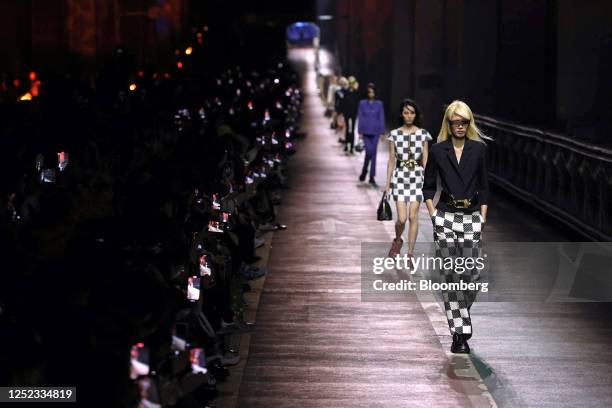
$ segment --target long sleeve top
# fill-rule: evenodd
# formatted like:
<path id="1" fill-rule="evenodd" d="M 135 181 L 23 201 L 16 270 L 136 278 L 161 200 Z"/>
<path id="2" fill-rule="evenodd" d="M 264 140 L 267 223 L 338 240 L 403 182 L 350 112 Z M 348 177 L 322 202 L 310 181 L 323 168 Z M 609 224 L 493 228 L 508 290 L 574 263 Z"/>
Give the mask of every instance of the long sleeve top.
<path id="1" fill-rule="evenodd" d="M 358 133 L 363 134 L 379 135 L 385 133 L 385 119 L 383 103 L 379 100 L 369 100 L 365 99 L 360 101 L 358 108 Z"/>

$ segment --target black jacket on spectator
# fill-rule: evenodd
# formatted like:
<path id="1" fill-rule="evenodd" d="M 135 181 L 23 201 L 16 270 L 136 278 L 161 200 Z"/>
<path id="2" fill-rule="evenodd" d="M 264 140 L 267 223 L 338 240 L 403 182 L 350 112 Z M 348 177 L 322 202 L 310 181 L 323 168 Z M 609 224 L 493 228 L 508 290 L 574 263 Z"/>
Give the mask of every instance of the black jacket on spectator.
<path id="1" fill-rule="evenodd" d="M 433 199 L 437 189 L 437 176 L 439 175 L 441 180 L 442 196 L 451 195 L 456 199 L 470 199 L 476 197 L 469 208 L 459 210 L 466 213 L 479 210 L 479 205 L 488 204 L 489 189 L 486 159 L 486 144 L 466 138 L 462 156 L 458 164 L 451 139 L 433 145 L 430 151 L 426 165 L 423 189 L 424 200 Z M 448 205 L 444 199 L 440 199 L 436 208 L 442 211 L 456 212 L 458 210 Z"/>

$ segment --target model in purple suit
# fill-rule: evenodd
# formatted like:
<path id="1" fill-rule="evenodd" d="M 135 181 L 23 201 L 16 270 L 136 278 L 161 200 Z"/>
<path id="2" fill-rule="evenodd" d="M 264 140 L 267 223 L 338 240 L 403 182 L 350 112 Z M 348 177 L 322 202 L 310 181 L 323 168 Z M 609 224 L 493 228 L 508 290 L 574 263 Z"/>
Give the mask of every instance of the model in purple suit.
<path id="1" fill-rule="evenodd" d="M 358 107 L 358 131 L 360 139 L 364 141 L 365 155 L 363 167 L 359 180 L 364 182 L 368 169 L 368 164 L 370 167 L 370 173 L 369 184 L 376 186 L 375 178 L 376 172 L 376 157 L 379 138 L 385 131 L 385 120 L 384 109 L 382 101 L 376 99 L 375 84 L 369 83 L 367 87 L 367 99 L 361 100 Z"/>

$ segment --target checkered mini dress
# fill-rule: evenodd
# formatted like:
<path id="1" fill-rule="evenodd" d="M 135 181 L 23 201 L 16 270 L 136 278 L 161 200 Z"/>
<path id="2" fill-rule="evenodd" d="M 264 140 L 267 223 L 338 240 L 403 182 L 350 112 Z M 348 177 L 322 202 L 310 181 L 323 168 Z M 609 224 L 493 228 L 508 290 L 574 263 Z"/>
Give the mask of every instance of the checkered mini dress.
<path id="1" fill-rule="evenodd" d="M 422 203 L 423 199 L 422 189 L 424 176 L 424 170 L 421 165 L 417 165 L 413 170 L 404 167 L 396 168 L 393 174 L 391 188 L 392 197 L 396 201 L 413 202 L 417 201 Z M 404 132 L 400 127 L 391 131 L 388 136 L 388 140 L 394 142 L 396 154 L 396 162 L 413 159 L 420 163 L 422 159 L 423 144 L 433 139 L 427 130 L 421 129 L 411 133 Z"/>

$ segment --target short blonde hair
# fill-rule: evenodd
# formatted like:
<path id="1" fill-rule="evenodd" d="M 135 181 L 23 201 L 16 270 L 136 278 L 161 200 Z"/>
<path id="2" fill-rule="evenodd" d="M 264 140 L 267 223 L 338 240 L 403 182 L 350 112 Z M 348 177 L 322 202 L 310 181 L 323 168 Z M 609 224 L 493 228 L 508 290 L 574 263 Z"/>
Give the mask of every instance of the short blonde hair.
<path id="1" fill-rule="evenodd" d="M 470 121 L 466 134 L 467 138 L 477 141 L 484 142 L 482 138 L 484 135 L 482 131 L 476 126 L 472 111 L 468 105 L 464 102 L 459 100 L 456 100 L 447 106 L 443 119 L 437 141 L 442 142 L 448 139 L 451 134 L 452 136 L 451 124 L 450 122 L 453 115 L 459 116 L 466 120 Z"/>

